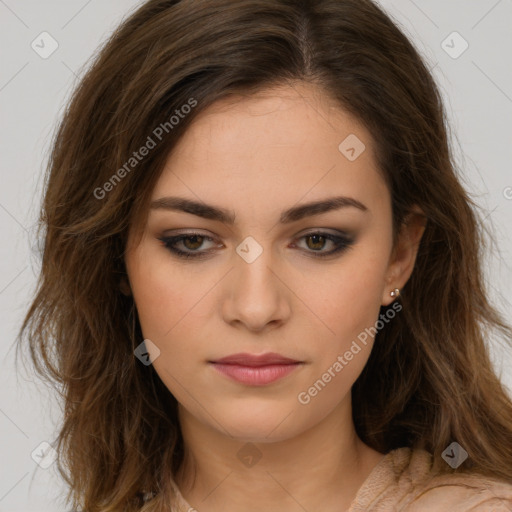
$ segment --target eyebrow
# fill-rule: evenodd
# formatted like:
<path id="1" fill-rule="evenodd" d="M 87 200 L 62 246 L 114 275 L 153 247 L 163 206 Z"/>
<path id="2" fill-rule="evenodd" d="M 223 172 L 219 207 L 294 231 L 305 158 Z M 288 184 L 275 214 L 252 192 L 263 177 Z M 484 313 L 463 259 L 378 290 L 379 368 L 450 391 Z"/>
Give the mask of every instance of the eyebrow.
<path id="1" fill-rule="evenodd" d="M 173 197 L 169 196 L 160 198 L 152 201 L 150 205 L 150 209 L 155 210 L 160 209 L 185 212 L 207 219 L 221 222 L 227 224 L 233 225 L 235 222 L 235 214 L 226 209 L 180 197 Z M 308 203 L 292 207 L 282 212 L 279 222 L 285 224 L 297 221 L 307 217 L 317 215 L 347 207 L 354 207 L 366 213 L 369 209 L 362 203 L 354 198 L 342 196 L 337 196 L 322 200 Z"/>

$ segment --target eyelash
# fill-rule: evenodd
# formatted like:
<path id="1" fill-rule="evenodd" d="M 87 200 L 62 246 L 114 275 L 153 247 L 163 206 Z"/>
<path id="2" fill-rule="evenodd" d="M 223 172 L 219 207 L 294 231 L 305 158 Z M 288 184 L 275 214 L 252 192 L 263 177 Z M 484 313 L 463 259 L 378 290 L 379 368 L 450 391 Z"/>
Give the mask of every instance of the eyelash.
<path id="1" fill-rule="evenodd" d="M 158 238 L 170 252 L 183 259 L 201 259 L 206 257 L 214 251 L 210 250 L 201 252 L 193 251 L 185 251 L 175 248 L 176 244 L 186 239 L 192 238 L 196 236 L 208 241 L 215 241 L 211 237 L 198 233 L 192 232 L 170 237 L 162 237 Z M 312 253 L 313 257 L 318 258 L 323 258 L 331 256 L 335 254 L 343 252 L 348 249 L 353 245 L 354 241 L 345 236 L 337 236 L 332 234 L 318 231 L 320 232 L 311 232 L 301 236 L 298 240 L 305 238 L 316 236 L 320 236 L 334 243 L 336 246 L 333 250 L 321 253 L 317 251 L 310 250 L 305 252 Z"/>

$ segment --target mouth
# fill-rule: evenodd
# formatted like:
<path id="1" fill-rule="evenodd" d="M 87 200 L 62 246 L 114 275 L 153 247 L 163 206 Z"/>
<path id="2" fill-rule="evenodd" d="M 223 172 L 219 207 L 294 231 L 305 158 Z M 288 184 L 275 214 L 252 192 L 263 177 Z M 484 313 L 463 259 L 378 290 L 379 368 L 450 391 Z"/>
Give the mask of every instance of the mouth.
<path id="1" fill-rule="evenodd" d="M 263 355 L 241 354 L 236 354 L 213 361 L 208 362 L 219 372 L 230 379 L 249 386 L 264 386 L 283 378 L 304 364 L 304 362 L 292 359 L 273 353 L 261 354 Z"/>

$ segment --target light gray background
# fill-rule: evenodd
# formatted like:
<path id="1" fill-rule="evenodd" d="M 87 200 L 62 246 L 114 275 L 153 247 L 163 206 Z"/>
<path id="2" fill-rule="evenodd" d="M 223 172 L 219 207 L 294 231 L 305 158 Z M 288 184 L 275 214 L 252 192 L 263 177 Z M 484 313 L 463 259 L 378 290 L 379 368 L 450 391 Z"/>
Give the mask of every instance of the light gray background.
<path id="1" fill-rule="evenodd" d="M 50 0 L 0 0 L 1 67 L 0 72 L 1 148 L 0 226 L 1 232 L 0 311 L 3 333 L 0 342 L 3 355 L 0 372 L 0 512 L 61 512 L 66 509 L 59 499 L 65 488 L 55 472 L 55 465 L 43 470 L 31 459 L 31 452 L 43 441 L 53 439 L 60 412 L 49 391 L 28 371 L 15 375 L 13 344 L 36 281 L 39 260 L 36 253 L 33 227 L 38 215 L 43 172 L 53 130 L 73 87 L 87 62 L 118 23 L 141 2 L 133 0 Z M 381 4 L 399 23 L 426 57 L 443 92 L 454 136 L 454 149 L 463 172 L 465 184 L 484 210 L 485 224 L 494 230 L 498 243 L 488 258 L 488 280 L 495 300 L 510 319 L 512 296 L 512 271 L 510 266 L 512 247 L 510 226 L 512 222 L 512 142 L 510 125 L 512 110 L 512 0 L 381 0 Z M 508 388 L 512 390 L 512 354 L 493 339 L 491 348 L 497 371 Z M 48 31 L 60 46 L 48 59 L 42 59 L 30 46 L 43 31 Z M 444 40 L 458 54 L 462 41 L 448 36 L 456 30 L 469 44 L 469 48 L 455 60 L 441 47 Z"/>

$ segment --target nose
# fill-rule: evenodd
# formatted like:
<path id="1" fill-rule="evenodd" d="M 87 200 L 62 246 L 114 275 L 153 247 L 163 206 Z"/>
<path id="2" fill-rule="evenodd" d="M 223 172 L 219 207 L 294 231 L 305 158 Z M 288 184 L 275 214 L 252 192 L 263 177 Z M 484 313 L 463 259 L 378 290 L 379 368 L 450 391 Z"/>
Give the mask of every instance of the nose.
<path id="1" fill-rule="evenodd" d="M 250 263 L 236 255 L 235 262 L 235 268 L 229 274 L 229 279 L 225 283 L 225 293 L 222 311 L 225 322 L 234 325 L 242 325 L 247 329 L 254 332 L 258 332 L 278 327 L 287 321 L 291 312 L 290 298 L 292 294 L 285 284 L 285 280 L 274 267 L 270 259 L 270 250 L 264 250 L 262 254 L 254 261 Z"/>

